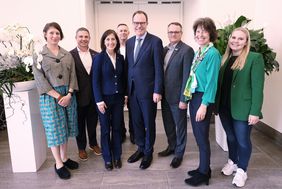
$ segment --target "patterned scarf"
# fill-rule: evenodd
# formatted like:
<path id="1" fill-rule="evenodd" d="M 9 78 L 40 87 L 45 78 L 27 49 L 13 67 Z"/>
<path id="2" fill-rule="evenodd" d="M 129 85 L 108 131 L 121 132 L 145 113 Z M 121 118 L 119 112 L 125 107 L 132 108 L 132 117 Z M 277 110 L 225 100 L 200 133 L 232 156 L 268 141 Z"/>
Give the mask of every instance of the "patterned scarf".
<path id="1" fill-rule="evenodd" d="M 196 87 L 197 89 L 197 81 L 195 73 L 197 68 L 200 63 L 204 58 L 208 50 L 212 47 L 213 47 L 213 43 L 210 42 L 208 45 L 202 48 L 202 52 L 200 47 L 198 51 L 197 51 L 194 57 L 189 77 L 186 83 L 186 86 L 184 92 L 185 100 L 189 101 L 192 97 L 193 92 L 194 94 Z"/>

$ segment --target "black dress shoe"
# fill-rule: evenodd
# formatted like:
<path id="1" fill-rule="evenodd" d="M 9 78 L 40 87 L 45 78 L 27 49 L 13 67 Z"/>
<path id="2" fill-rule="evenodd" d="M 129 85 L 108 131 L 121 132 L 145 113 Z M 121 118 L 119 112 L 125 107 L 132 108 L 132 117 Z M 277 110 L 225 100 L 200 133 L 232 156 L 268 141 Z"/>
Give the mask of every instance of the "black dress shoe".
<path id="1" fill-rule="evenodd" d="M 65 162 L 63 162 L 64 166 L 65 166 L 70 169 L 72 170 L 77 169 L 78 169 L 79 165 L 78 163 L 70 159 L 69 159 Z"/>
<path id="2" fill-rule="evenodd" d="M 122 163 L 120 159 L 116 160 L 114 160 L 114 167 L 118 169 L 120 169 L 122 167 Z"/>
<path id="3" fill-rule="evenodd" d="M 105 162 L 105 166 L 106 170 L 111 171 L 113 169 L 113 165 L 112 162 Z"/>
<path id="4" fill-rule="evenodd" d="M 151 164 L 153 158 L 152 155 L 147 155 L 149 156 L 144 156 L 139 167 L 141 169 L 147 169 Z"/>
<path id="5" fill-rule="evenodd" d="M 187 173 L 189 176 L 193 176 L 197 174 L 199 171 L 199 169 L 195 169 L 195 170 L 188 171 Z M 209 167 L 209 170 L 207 174 L 210 179 L 211 177 L 211 170 Z"/>
<path id="6" fill-rule="evenodd" d="M 129 163 L 133 163 L 137 161 L 143 157 L 144 155 L 144 153 L 137 150 L 133 155 L 131 155 L 127 161 Z"/>
<path id="7" fill-rule="evenodd" d="M 136 144 L 135 143 L 134 135 L 132 134 L 130 134 L 130 141 L 132 144 Z"/>
<path id="8" fill-rule="evenodd" d="M 183 158 L 181 157 L 174 157 L 172 161 L 171 162 L 170 166 L 173 168 L 177 168 L 181 165 Z"/>
<path id="9" fill-rule="evenodd" d="M 202 184 L 204 184 L 209 185 L 209 181 L 210 177 L 206 174 L 203 174 L 199 172 L 198 171 L 195 175 L 190 178 L 186 179 L 185 178 L 185 183 L 192 186 L 198 186 Z"/>
<path id="10" fill-rule="evenodd" d="M 158 156 L 163 157 L 169 156 L 170 155 L 174 153 L 174 150 L 171 150 L 168 146 L 165 150 L 158 153 Z"/>
<path id="11" fill-rule="evenodd" d="M 56 163 L 54 167 L 55 169 L 55 171 L 60 178 L 63 179 L 70 179 L 71 175 L 68 169 L 64 166 L 58 169 L 56 167 Z"/>

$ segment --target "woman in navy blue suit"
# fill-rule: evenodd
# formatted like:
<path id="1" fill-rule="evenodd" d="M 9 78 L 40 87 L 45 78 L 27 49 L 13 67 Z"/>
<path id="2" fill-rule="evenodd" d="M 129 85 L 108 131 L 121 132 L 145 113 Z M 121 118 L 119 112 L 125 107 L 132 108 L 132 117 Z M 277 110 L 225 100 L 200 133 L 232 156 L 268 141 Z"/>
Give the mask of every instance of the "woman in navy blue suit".
<path id="1" fill-rule="evenodd" d="M 95 56 L 93 63 L 93 91 L 98 110 L 100 123 L 101 127 L 101 137 L 102 155 L 105 162 L 105 167 L 108 171 L 113 169 L 113 162 L 115 167 L 116 168 L 121 168 L 122 165 L 121 160 L 121 155 L 122 151 L 121 144 L 121 131 L 120 127 L 122 119 L 123 113 L 124 100 L 126 81 L 125 64 L 123 56 L 118 53 L 120 46 L 117 34 L 114 30 L 108 30 L 104 32 L 101 38 L 101 46 L 102 52 Z"/>

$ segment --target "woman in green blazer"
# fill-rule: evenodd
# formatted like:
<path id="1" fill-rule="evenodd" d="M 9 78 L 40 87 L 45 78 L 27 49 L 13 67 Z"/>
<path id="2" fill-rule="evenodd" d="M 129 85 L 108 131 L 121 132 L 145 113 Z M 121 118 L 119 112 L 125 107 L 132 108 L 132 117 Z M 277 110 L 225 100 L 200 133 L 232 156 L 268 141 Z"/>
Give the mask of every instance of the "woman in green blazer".
<path id="1" fill-rule="evenodd" d="M 248 30 L 240 27 L 235 29 L 230 36 L 228 43 L 228 46 L 222 59 L 222 63 L 219 76 L 219 82 L 217 96 L 217 109 L 223 126 L 227 136 L 227 141 L 229 152 L 229 157 L 228 161 L 222 169 L 222 174 L 227 175 L 231 175 L 236 172 L 232 182 L 235 186 L 240 187 L 244 186 L 247 179 L 247 173 L 246 173 L 252 150 L 252 146 L 250 137 L 252 126 L 256 124 L 262 116 L 261 110 L 263 101 L 264 73 L 264 61 L 261 54 L 250 52 L 250 36 Z"/>

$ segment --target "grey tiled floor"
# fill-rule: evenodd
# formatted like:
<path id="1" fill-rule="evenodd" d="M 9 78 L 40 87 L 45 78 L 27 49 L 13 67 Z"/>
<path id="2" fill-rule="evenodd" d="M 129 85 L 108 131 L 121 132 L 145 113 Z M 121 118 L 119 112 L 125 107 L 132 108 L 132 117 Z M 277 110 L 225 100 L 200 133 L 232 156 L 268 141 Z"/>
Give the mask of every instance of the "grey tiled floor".
<path id="1" fill-rule="evenodd" d="M 96 188 L 107 189 L 172 189 L 192 188 L 184 184 L 184 179 L 188 177 L 186 172 L 197 167 L 198 163 L 198 152 L 192 132 L 190 122 L 188 126 L 188 138 L 185 156 L 182 164 L 178 169 L 173 169 L 169 166 L 172 156 L 163 158 L 157 157 L 157 152 L 165 149 L 167 144 L 161 119 L 161 113 L 158 111 L 157 122 L 157 132 L 154 157 L 153 163 L 148 170 L 139 170 L 139 162 L 128 164 L 125 160 L 136 150 L 136 146 L 132 145 L 128 138 L 123 145 L 123 152 L 122 156 L 123 166 L 120 170 L 106 171 L 101 156 L 96 156 L 89 152 L 89 159 L 85 162 L 80 162 L 80 169 L 71 172 L 73 177 L 69 180 L 62 180 L 57 177 L 54 172 L 54 162 L 50 150 L 48 150 L 47 160 L 37 173 L 12 173 L 7 134 L 6 131 L 0 131 L 0 189 L 12 188 L 27 189 L 48 188 L 57 189 L 61 188 L 76 189 Z M 282 188 L 282 147 L 274 144 L 266 137 L 254 129 L 252 133 L 253 143 L 253 152 L 248 171 L 248 180 L 245 188 L 259 189 L 274 188 Z M 211 159 L 212 176 L 209 187 L 203 185 L 197 188 L 210 188 L 212 189 L 235 188 L 231 185 L 232 177 L 221 176 L 220 171 L 227 158 L 227 153 L 222 150 L 215 142 L 214 129 L 212 125 L 210 134 L 212 154 Z M 78 160 L 75 140 L 71 139 L 69 143 L 69 154 L 72 159 Z"/>

